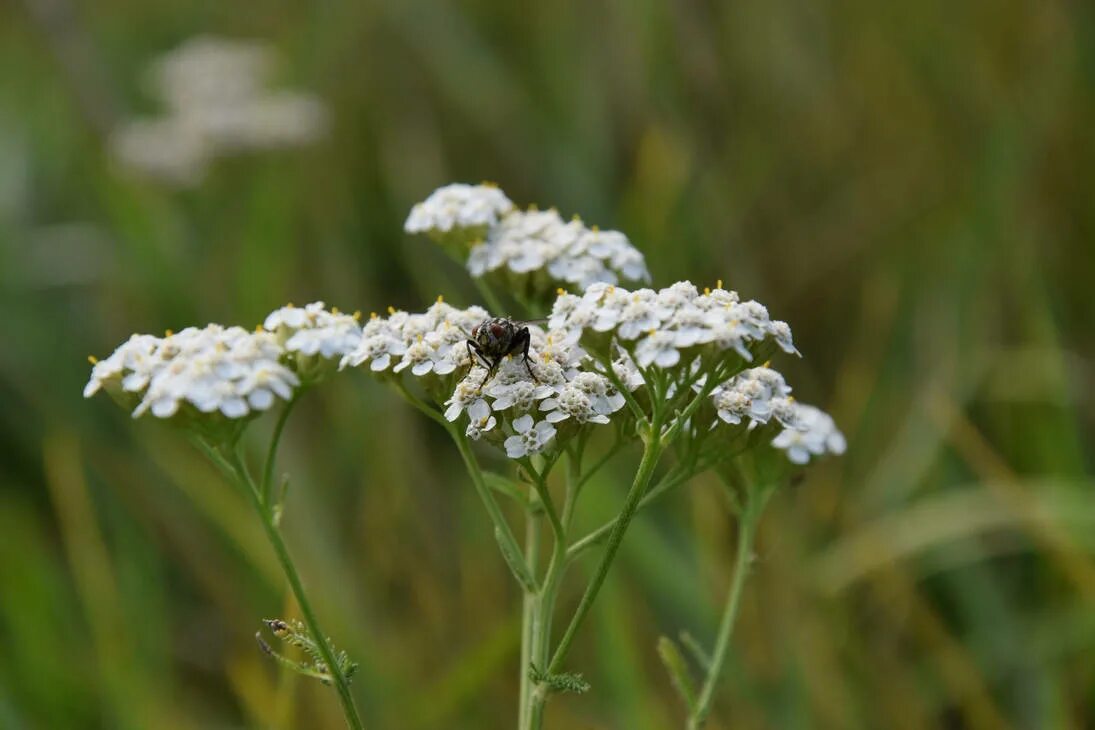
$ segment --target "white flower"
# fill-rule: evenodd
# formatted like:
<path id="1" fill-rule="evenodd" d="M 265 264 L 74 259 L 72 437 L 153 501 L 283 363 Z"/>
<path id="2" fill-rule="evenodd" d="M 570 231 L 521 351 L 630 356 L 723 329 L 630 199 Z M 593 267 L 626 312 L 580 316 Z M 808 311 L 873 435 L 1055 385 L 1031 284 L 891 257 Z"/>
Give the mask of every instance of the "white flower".
<path id="1" fill-rule="evenodd" d="M 554 391 L 550 386 L 538 384 L 526 379 L 511 379 L 503 377 L 502 382 L 498 382 L 497 377 L 494 383 L 489 386 L 488 393 L 494 400 L 492 406 L 495 411 L 501 411 L 513 407 L 516 412 L 526 412 L 530 410 L 540 401 L 552 395 Z"/>
<path id="2" fill-rule="evenodd" d="M 492 415 L 488 415 L 478 419 L 471 419 L 466 429 L 466 435 L 473 440 L 479 440 L 485 432 L 492 430 L 496 426 L 497 422 L 496 418 Z"/>
<path id="3" fill-rule="evenodd" d="M 513 421 L 514 435 L 507 438 L 503 444 L 508 457 L 516 459 L 542 451 L 546 445 L 556 434 L 556 428 L 546 420 L 534 423 L 534 418 L 527 414 Z"/>
<path id="4" fill-rule="evenodd" d="M 264 329 L 274 333 L 283 341 L 285 350 L 307 356 L 318 355 L 326 359 L 342 358 L 356 351 L 361 343 L 361 329 L 355 317 L 338 312 L 325 310 L 323 302 L 314 302 L 302 308 L 291 305 L 276 310 L 267 316 L 263 324 Z"/>
<path id="5" fill-rule="evenodd" d="M 668 368 L 677 364 L 680 360 L 680 353 L 676 348 L 676 339 L 672 332 L 652 330 L 646 337 L 639 342 L 635 348 L 635 360 L 642 369 L 654 364 L 661 368 Z"/>
<path id="6" fill-rule="evenodd" d="M 108 357 L 97 361 L 91 357 L 93 365 L 92 375 L 83 392 L 85 398 L 91 397 L 102 388 L 112 383 L 119 383 L 122 389 L 128 392 L 139 392 L 146 387 L 158 364 L 155 355 L 162 341 L 159 337 L 143 334 L 134 334 Z"/>
<path id="7" fill-rule="evenodd" d="M 465 377 L 457 385 L 451 398 L 444 403 L 449 406 L 444 413 L 444 417 L 451 422 L 455 421 L 463 412 L 467 412 L 471 421 L 481 421 L 490 416 L 491 409 L 487 402 L 482 395 L 476 381 L 473 382 L 472 377 Z"/>
<path id="8" fill-rule="evenodd" d="M 783 351 L 789 354 L 794 354 L 801 357 L 801 354 L 794 345 L 791 330 L 789 326 L 786 322 L 775 320 L 768 323 L 768 332 L 772 338 Z"/>
<path id="9" fill-rule="evenodd" d="M 797 426 L 785 428 L 772 442 L 773 447 L 786 451 L 789 460 L 796 464 L 806 464 L 812 456 L 819 456 L 828 453 L 836 455 L 844 453 L 846 446 L 845 438 L 836 426 L 831 416 L 815 407 L 796 403 L 794 420 Z"/>
<path id="10" fill-rule="evenodd" d="M 491 227 L 496 224 L 501 216 L 513 208 L 513 204 L 498 187 L 489 184 L 473 185 L 455 183 L 436 189 L 426 200 L 415 205 L 405 223 L 404 228 L 407 233 L 433 232 L 446 233 L 454 229 Z"/>
<path id="11" fill-rule="evenodd" d="M 612 363 L 613 372 L 619 380 L 630 393 L 645 385 L 645 379 L 629 353 L 618 345 L 616 346 L 617 356 Z"/>

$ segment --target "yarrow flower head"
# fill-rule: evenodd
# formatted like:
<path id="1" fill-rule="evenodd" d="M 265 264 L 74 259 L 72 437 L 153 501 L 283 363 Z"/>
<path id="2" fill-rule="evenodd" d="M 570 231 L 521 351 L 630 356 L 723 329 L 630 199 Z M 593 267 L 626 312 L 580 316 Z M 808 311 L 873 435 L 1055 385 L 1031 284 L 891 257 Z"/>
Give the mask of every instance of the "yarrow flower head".
<path id="1" fill-rule="evenodd" d="M 548 326 L 586 336 L 585 343 L 598 334 L 613 335 L 600 341 L 602 351 L 607 351 L 609 342 L 614 341 L 629 353 L 639 368 L 674 368 L 684 360 L 690 363 L 695 354 L 732 350 L 746 362 L 753 361 L 757 352 L 769 350 L 765 343 L 770 341 L 785 351 L 796 353 L 789 326 L 783 322 L 770 320 L 766 307 L 754 301 L 742 302 L 736 292 L 718 288 L 700 293 L 691 282 L 679 282 L 662 290 L 642 289 L 630 291 L 617 286 L 600 283 L 590 286 L 582 295 L 562 294 L 555 300 Z"/>
<path id="2" fill-rule="evenodd" d="M 651 279 L 643 257 L 621 232 L 586 227 L 578 218 L 565 222 L 556 210 L 519 209 L 496 187 L 455 184 L 439 188 L 428 199 L 414 206 L 404 228 L 409 233 L 424 232 L 443 244 L 455 244 L 455 252 L 466 259 L 466 266 L 473 277 L 500 277 L 507 287 L 517 287 L 535 296 L 546 296 L 560 286 L 580 292 L 593 283 L 643 282 Z"/>
<path id="3" fill-rule="evenodd" d="M 298 375 L 280 361 L 284 351 L 274 334 L 265 331 L 249 332 L 242 328 L 212 324 L 202 328 L 188 328 L 161 338 L 149 335 L 134 335 L 110 356 L 94 365 L 91 378 L 84 391 L 87 398 L 104 388 L 127 407 L 135 405 L 133 417 L 149 413 L 158 418 L 182 418 L 188 422 L 210 417 L 240 419 L 271 408 L 278 399 L 289 400 L 300 383 Z"/>
<path id="4" fill-rule="evenodd" d="M 813 456 L 843 453 L 846 447 L 845 439 L 830 416 L 816 407 L 798 403 L 790 396 L 791 388 L 780 373 L 765 365 L 743 371 L 715 388 L 710 397 L 718 418 L 712 428 L 721 424 L 740 425 L 748 418 L 748 431 L 773 422 L 782 428 L 771 441 L 772 447 L 785 451 L 791 463 L 804 464 Z"/>

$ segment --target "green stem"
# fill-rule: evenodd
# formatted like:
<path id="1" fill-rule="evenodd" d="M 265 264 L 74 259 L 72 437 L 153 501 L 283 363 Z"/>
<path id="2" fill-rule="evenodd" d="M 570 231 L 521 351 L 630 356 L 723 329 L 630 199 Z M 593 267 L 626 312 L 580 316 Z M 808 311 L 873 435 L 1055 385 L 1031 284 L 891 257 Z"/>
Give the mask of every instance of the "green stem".
<path id="1" fill-rule="evenodd" d="M 339 667 L 327 637 L 322 631 L 309 602 L 302 583 L 284 542 L 274 522 L 272 513 L 238 453 L 232 451 L 226 458 L 241 485 L 250 498 L 252 505 L 259 517 L 267 537 L 275 552 L 301 612 L 304 622 L 316 644 L 334 682 L 341 703 L 347 726 L 354 730 L 362 730 L 363 727 L 346 679 Z"/>
<path id="2" fill-rule="evenodd" d="M 537 607 L 537 594 L 524 588 L 522 598 L 522 634 L 519 672 L 520 672 L 519 719 L 518 728 L 528 728 L 529 708 L 532 683 L 529 674 L 529 666 L 532 661 L 533 642 L 533 629 Z M 526 514 L 525 560 L 534 575 L 537 568 L 542 514 L 535 504 Z"/>
<path id="3" fill-rule="evenodd" d="M 283 407 L 274 428 L 273 433 L 264 464 L 261 486 L 261 493 L 264 504 L 270 505 L 272 489 L 273 473 L 277 452 L 284 427 L 288 417 L 299 396 L 299 390 Z"/>
<path id="4" fill-rule="evenodd" d="M 754 497 L 743 511 L 738 532 L 737 549 L 733 577 L 705 680 L 696 703 L 688 718 L 687 726 L 688 730 L 698 730 L 703 727 L 709 714 L 714 691 L 727 656 L 730 638 L 740 605 L 740 601 L 749 567 L 756 527 L 763 505 L 763 497 L 759 498 Z"/>
<path id="5" fill-rule="evenodd" d="M 585 591 L 565 632 L 548 665 L 544 670 L 549 675 L 559 671 L 577 632 L 592 606 L 612 564 L 624 536 L 652 477 L 662 451 L 662 445 L 659 438 L 660 425 L 655 421 L 646 440 L 643 456 L 623 507 L 612 528 L 605 550 L 593 576 Z"/>
<path id="6" fill-rule="evenodd" d="M 621 516 L 618 516 L 572 544 L 567 550 L 567 560 L 572 561 L 589 549 L 604 541 L 614 531 Z M 646 493 L 639 502 L 636 511 L 644 509 L 661 496 L 672 489 L 688 481 L 695 472 L 684 473 L 672 473 L 668 475 Z"/>

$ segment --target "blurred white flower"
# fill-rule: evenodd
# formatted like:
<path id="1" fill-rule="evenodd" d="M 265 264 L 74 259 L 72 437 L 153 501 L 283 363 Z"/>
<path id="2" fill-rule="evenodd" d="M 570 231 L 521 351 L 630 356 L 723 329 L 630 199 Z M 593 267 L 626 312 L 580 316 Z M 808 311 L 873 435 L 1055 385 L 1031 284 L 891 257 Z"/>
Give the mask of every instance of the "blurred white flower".
<path id="1" fill-rule="evenodd" d="M 545 420 L 534 423 L 534 418 L 527 414 L 513 421 L 514 435 L 507 438 L 503 444 L 508 457 L 516 459 L 543 451 L 546 445 L 557 433 L 556 428 L 549 422 Z"/>
<path id="2" fill-rule="evenodd" d="M 114 155 L 123 166 L 170 185 L 182 187 L 199 184 L 211 159 L 239 152 L 263 150 L 304 145 L 318 139 L 327 129 L 327 115 L 324 105 L 312 95 L 294 91 L 269 91 L 265 89 L 275 63 L 274 54 L 265 44 L 201 36 L 187 41 L 152 64 L 150 77 L 154 93 L 164 102 L 168 113 L 160 118 L 132 120 L 117 128 L 111 138 Z"/>
<path id="3" fill-rule="evenodd" d="M 846 448 L 846 441 L 830 415 L 813 406 L 795 403 L 793 419 L 795 426 L 786 428 L 778 434 L 772 442 L 773 447 L 786 451 L 789 460 L 796 464 L 807 464 L 812 456 L 820 456 L 827 453 L 836 455 L 843 454 Z"/>
<path id="4" fill-rule="evenodd" d="M 173 112 L 185 112 L 196 107 L 206 107 L 231 104 L 238 100 L 258 96 L 270 79 L 276 60 L 272 51 L 266 44 L 260 42 L 229 39 L 208 35 L 200 35 L 188 39 L 152 63 L 149 69 L 149 80 L 153 91 Z"/>
<path id="5" fill-rule="evenodd" d="M 436 189 L 425 201 L 415 204 L 403 227 L 407 233 L 447 233 L 455 229 L 484 229 L 498 223 L 499 218 L 513 208 L 513 204 L 498 187 L 490 184 L 474 185 L 455 183 Z"/>
<path id="6" fill-rule="evenodd" d="M 136 119 L 120 127 L 113 132 L 111 142 L 114 156 L 121 165 L 137 170 L 151 178 L 179 187 L 187 187 L 197 184 L 203 177 L 208 159 L 212 154 L 209 141 L 194 128 L 175 118 L 166 117 L 155 119 Z"/>

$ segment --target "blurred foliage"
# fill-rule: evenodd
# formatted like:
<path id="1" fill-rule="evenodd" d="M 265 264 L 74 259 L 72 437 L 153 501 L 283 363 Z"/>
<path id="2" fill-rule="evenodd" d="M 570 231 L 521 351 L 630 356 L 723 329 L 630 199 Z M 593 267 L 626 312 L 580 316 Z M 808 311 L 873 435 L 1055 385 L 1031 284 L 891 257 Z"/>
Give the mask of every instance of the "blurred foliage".
<path id="1" fill-rule="evenodd" d="M 803 399 L 829 407 L 849 438 L 849 454 L 809 470 L 801 484 L 777 496 L 762 525 L 758 556 L 710 728 L 1091 727 L 1095 722 L 1095 487 L 1093 473 L 1095 314 L 1095 5 L 1057 0 L 955 3 L 846 1 L 505 3 L 484 0 L 351 3 L 24 0 L 0 5 L 0 483 L 0 728 L 341 727 L 332 691 L 279 670 L 253 642 L 262 617 L 292 615 L 275 562 L 246 504 L 176 435 L 149 420 L 135 423 L 105 400 L 82 401 L 87 354 L 105 355 L 128 334 L 216 321 L 248 324 L 288 301 L 325 300 L 344 309 L 423 308 L 440 292 L 459 305 L 476 299 L 466 277 L 426 242 L 400 232 L 409 207 L 443 182 L 496 180 L 517 203 L 538 202 L 627 233 L 646 254 L 657 284 L 720 278 L 792 324 L 804 360 L 778 363 Z M 515 724 L 519 604 L 479 506 L 443 434 L 362 375 L 345 375 L 309 397 L 290 422 L 281 465 L 294 476 L 284 528 L 326 628 L 361 666 L 353 687 L 370 728 L 507 728 Z M 657 658 L 657 638 L 683 629 L 709 640 L 732 560 L 733 527 L 713 484 L 701 481 L 638 519 L 572 662 L 594 686 L 589 694 L 559 696 L 548 709 L 548 728 L 679 728 L 683 713 Z M 106 132 L 124 116 L 154 110 L 141 82 L 148 60 L 198 32 L 268 40 L 284 55 L 283 80 L 318 93 L 331 107 L 332 134 L 310 149 L 221 161 L 200 189 L 175 193 L 123 175 L 106 155 Z M 609 480 L 588 490 L 605 513 L 622 498 L 622 485 Z"/>

